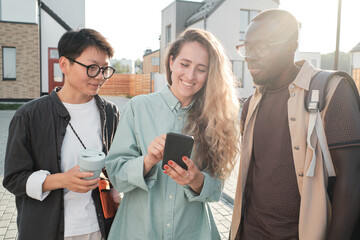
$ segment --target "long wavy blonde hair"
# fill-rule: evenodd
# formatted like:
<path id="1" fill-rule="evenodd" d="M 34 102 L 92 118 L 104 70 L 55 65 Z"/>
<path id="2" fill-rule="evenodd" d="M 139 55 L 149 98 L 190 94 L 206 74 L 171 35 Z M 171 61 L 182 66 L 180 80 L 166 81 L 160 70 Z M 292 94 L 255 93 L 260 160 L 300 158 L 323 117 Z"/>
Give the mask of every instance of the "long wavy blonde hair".
<path id="1" fill-rule="evenodd" d="M 192 107 L 189 111 L 187 121 L 183 131 L 186 134 L 194 136 L 195 142 L 195 152 L 194 159 L 198 166 L 203 171 L 210 171 L 211 175 L 224 179 L 228 177 L 233 169 L 240 150 L 239 149 L 239 102 L 235 92 L 234 82 L 234 77 L 231 70 L 230 63 L 220 42 L 208 31 L 200 29 L 186 29 L 169 47 L 165 61 L 167 81 L 171 87 L 172 83 L 170 65 L 170 58 L 175 59 L 178 55 L 183 45 L 187 43 L 196 41 L 206 48 L 209 55 L 209 67 L 207 80 L 202 88 L 195 96 L 195 101 Z"/>

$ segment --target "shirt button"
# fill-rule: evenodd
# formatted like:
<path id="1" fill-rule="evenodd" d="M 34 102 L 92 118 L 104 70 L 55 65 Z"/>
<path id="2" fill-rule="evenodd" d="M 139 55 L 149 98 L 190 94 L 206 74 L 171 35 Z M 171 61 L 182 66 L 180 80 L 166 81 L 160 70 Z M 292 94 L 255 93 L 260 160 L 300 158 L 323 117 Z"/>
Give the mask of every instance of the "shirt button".
<path id="1" fill-rule="evenodd" d="M 297 146 L 294 147 L 295 150 L 299 150 L 299 147 Z"/>
<path id="2" fill-rule="evenodd" d="M 169 198 L 172 199 L 174 197 L 171 195 L 169 195 Z"/>
<path id="3" fill-rule="evenodd" d="M 303 173 L 301 173 L 297 175 L 301 176 L 299 177 L 303 177 Z"/>
<path id="4" fill-rule="evenodd" d="M 167 227 L 170 227 L 170 223 L 167 223 Z"/>
<path id="5" fill-rule="evenodd" d="M 291 93 L 290 96 L 293 97 L 295 96 L 295 93 Z"/>
<path id="6" fill-rule="evenodd" d="M 295 87 L 294 83 L 293 85 L 292 83 L 290 86 L 290 89 L 294 89 Z"/>
<path id="7" fill-rule="evenodd" d="M 296 121 L 296 118 L 292 118 L 294 117 L 290 118 L 291 121 Z"/>
<path id="8" fill-rule="evenodd" d="M 178 120 L 181 120 L 183 118 L 179 117 L 178 116 Z"/>
<path id="9" fill-rule="evenodd" d="M 171 108 L 174 108 L 174 106 L 171 106 Z"/>

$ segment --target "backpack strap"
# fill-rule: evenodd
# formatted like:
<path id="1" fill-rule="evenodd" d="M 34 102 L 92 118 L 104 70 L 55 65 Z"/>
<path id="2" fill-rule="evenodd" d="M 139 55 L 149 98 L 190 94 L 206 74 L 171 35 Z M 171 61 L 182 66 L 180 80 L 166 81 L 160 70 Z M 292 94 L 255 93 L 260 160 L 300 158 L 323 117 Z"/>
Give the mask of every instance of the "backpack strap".
<path id="1" fill-rule="evenodd" d="M 341 71 L 322 70 L 314 75 L 311 81 L 310 85 L 309 90 L 306 94 L 304 101 L 305 108 L 309 112 L 314 110 L 316 104 L 311 104 L 311 99 L 313 91 L 314 90 L 319 90 L 319 100 L 317 109 L 321 112 L 322 112 L 325 107 L 326 103 L 326 90 L 329 80 L 335 75 L 342 77 L 348 82 L 352 89 L 357 100 L 359 108 L 360 110 L 360 97 L 355 83 L 351 76 L 345 72 Z"/>
<path id="2" fill-rule="evenodd" d="M 326 168 L 329 176 L 336 176 L 330 153 L 328 147 L 325 132 L 320 113 L 324 108 L 326 104 L 326 90 L 329 80 L 333 77 L 335 73 L 330 71 L 321 71 L 314 75 L 314 76 L 311 80 L 309 91 L 306 93 L 304 101 L 306 110 L 309 112 L 309 119 L 307 135 L 307 145 L 312 149 L 313 153 L 312 159 L 310 165 L 306 174 L 309 177 L 313 177 L 315 172 L 316 158 L 316 149 L 315 142 L 311 141 L 313 135 L 316 134 L 317 139 L 320 145 L 320 147 L 323 157 Z"/>

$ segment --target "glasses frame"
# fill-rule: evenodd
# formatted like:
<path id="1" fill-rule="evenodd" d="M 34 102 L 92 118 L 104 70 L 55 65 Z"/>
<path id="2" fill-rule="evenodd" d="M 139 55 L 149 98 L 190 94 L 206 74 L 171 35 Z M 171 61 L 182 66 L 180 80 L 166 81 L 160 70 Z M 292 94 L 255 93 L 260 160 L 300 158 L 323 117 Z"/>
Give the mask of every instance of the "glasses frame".
<path id="1" fill-rule="evenodd" d="M 64 57 L 67 58 L 69 60 L 74 62 L 86 68 L 87 68 L 87 73 L 88 77 L 93 78 L 94 78 L 98 76 L 101 71 L 102 73 L 102 75 L 104 79 L 109 79 L 115 73 L 116 69 L 110 66 L 105 67 L 101 67 L 96 64 L 86 65 L 75 60 L 69 57 Z M 93 76 L 89 74 L 89 69 L 94 66 L 95 66 L 99 69 L 97 73 Z M 108 77 L 106 77 L 105 78 L 104 71 L 108 69 L 112 69 L 113 70 L 112 74 Z"/>
<path id="2" fill-rule="evenodd" d="M 242 54 L 241 48 L 246 48 L 245 43 L 243 43 L 238 45 L 237 44 L 236 49 L 237 51 L 241 57 L 248 57 L 252 56 L 252 52 L 255 50 L 250 50 L 250 55 Z M 266 43 L 261 45 L 264 45 L 270 47 L 278 45 L 284 43 L 288 41 L 288 39 L 287 39 L 285 40 L 284 40 L 272 43 Z M 258 47 L 256 47 L 252 49 L 256 49 L 257 54 L 256 57 L 263 57 L 268 55 L 270 53 L 262 54 L 258 54 L 261 52 L 258 49 Z M 258 44 L 258 46 L 260 45 L 262 44 Z"/>

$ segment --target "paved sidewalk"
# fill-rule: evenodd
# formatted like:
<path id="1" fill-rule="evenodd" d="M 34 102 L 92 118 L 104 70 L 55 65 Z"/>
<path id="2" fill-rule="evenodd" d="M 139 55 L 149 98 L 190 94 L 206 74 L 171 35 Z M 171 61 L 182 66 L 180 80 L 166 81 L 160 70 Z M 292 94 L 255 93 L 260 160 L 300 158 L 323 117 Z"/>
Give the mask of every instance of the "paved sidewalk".
<path id="1" fill-rule="evenodd" d="M 0 179 L 1 183 L 0 188 L 0 240 L 15 240 L 17 237 L 17 233 L 16 218 L 17 214 L 14 195 L 10 194 L 2 185 L 4 162 L 5 152 L 8 133 L 8 126 L 15 111 L 0 111 Z M 235 170 L 230 177 L 225 183 L 223 194 L 219 202 L 211 203 L 210 204 L 218 229 L 221 235 L 222 240 L 227 240 L 231 221 L 233 204 L 233 200 L 235 193 L 238 165 L 236 165 Z M 106 97 L 104 97 L 115 103 L 119 107 L 120 111 L 124 108 L 124 106 L 129 99 L 122 97 Z"/>

